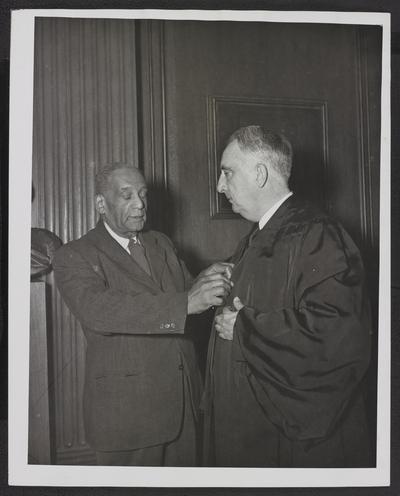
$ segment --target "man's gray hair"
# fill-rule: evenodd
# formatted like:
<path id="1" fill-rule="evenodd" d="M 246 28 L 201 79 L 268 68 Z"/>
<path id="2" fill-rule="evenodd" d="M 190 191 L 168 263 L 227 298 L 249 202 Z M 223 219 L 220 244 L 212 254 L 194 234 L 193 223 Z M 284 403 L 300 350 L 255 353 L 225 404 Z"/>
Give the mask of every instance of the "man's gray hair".
<path id="1" fill-rule="evenodd" d="M 119 163 L 114 163 L 108 164 L 103 167 L 99 170 L 95 176 L 95 191 L 96 195 L 99 194 L 104 194 L 108 190 L 109 186 L 109 180 L 114 171 L 122 169 L 132 169 L 137 170 L 141 175 L 142 173 L 140 170 L 130 164 L 125 163 L 121 163 L 117 162 Z"/>
<path id="2" fill-rule="evenodd" d="M 228 145 L 235 141 L 237 142 L 240 149 L 244 152 L 248 151 L 265 154 L 270 161 L 275 170 L 284 178 L 288 180 L 291 174 L 292 162 L 292 146 L 286 137 L 273 131 L 265 129 L 257 124 L 240 128 L 233 133 L 229 138 L 227 144 Z"/>

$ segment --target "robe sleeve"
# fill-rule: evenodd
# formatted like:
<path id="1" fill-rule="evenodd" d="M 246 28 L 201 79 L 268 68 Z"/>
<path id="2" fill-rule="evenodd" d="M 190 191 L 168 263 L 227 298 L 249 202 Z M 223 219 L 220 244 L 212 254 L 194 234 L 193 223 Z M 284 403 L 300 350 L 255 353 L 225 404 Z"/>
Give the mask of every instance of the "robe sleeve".
<path id="1" fill-rule="evenodd" d="M 326 437 L 335 426 L 359 385 L 367 369 L 370 355 L 370 334 L 369 305 L 364 292 L 362 263 L 357 249 L 350 238 L 339 226 L 320 223 L 309 228 L 302 239 L 296 272 L 293 305 L 264 312 L 246 305 L 238 314 L 235 325 L 235 331 L 249 368 L 249 380 L 260 404 L 270 419 L 292 440 L 313 440 Z M 267 287 L 273 292 L 273 282 Z"/>

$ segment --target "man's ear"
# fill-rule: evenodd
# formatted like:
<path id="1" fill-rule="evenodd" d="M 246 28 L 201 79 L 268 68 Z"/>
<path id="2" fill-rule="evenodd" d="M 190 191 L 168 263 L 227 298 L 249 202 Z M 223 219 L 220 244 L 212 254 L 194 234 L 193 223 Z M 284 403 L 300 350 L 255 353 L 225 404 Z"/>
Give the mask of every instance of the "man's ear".
<path id="1" fill-rule="evenodd" d="M 256 177 L 256 181 L 259 188 L 263 188 L 267 182 L 268 178 L 268 170 L 265 164 L 263 163 L 258 163 L 256 166 L 256 173 L 257 173 Z"/>
<path id="2" fill-rule="evenodd" d="M 97 212 L 101 215 L 103 215 L 105 212 L 105 200 L 103 195 L 101 194 L 97 194 L 96 197 L 95 204 Z"/>

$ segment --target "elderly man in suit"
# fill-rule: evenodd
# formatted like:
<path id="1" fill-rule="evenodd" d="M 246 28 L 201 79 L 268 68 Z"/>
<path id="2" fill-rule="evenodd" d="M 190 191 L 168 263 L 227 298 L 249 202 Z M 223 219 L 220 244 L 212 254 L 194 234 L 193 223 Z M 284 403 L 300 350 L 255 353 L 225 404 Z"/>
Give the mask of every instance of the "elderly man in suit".
<path id="1" fill-rule="evenodd" d="M 221 305 L 230 290 L 229 264 L 215 264 L 203 272 L 193 281 L 169 239 L 163 233 L 143 230 L 146 221 L 147 191 L 145 180 L 138 169 L 122 164 L 114 164 L 101 170 L 96 178 L 96 209 L 102 217 L 96 227 L 79 239 L 68 243 L 57 252 L 54 261 L 56 284 L 65 302 L 81 324 L 87 341 L 84 399 L 84 421 L 87 441 L 95 451 L 99 465 L 194 466 L 197 462 L 197 443 L 198 405 L 201 383 L 193 342 L 188 334 L 188 315 L 200 313 L 212 306 Z"/>
<path id="2" fill-rule="evenodd" d="M 235 212 L 257 224 L 252 233 L 240 242 L 231 260 L 234 264 L 232 279 L 234 285 L 225 307 L 217 311 L 210 341 L 205 394 L 206 426 L 206 464 L 221 466 L 287 467 L 357 467 L 370 465 L 369 442 L 365 408 L 361 384 L 370 360 L 370 332 L 369 307 L 364 287 L 364 273 L 359 251 L 341 225 L 314 206 L 292 194 L 288 185 L 292 163 L 291 145 L 284 137 L 259 126 L 249 126 L 236 131 L 230 138 L 222 156 L 218 191 L 225 194 Z"/>

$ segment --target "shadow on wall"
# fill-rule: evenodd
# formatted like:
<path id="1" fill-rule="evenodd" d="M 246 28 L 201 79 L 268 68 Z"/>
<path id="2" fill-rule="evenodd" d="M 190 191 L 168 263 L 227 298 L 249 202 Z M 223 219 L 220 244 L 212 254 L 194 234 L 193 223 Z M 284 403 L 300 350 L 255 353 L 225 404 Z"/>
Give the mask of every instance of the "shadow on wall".
<path id="1" fill-rule="evenodd" d="M 177 227 L 179 222 L 176 212 L 179 212 L 179 199 L 170 191 L 166 191 L 164 185 L 160 184 L 156 184 L 149 187 L 148 196 L 148 204 L 147 225 L 149 229 L 153 229 L 161 232 L 167 235 L 174 243 L 178 251 L 180 258 L 183 259 L 192 275 L 196 275 L 206 267 L 204 263 L 193 249 L 184 249 L 176 243 L 175 233 L 179 231 Z"/>
<path id="2" fill-rule="evenodd" d="M 174 225 L 176 220 L 173 213 L 175 211 L 174 206 L 175 202 L 170 192 L 166 191 L 164 185 L 160 184 L 156 184 L 149 186 L 148 194 L 147 223 L 148 228 L 163 232 L 163 233 L 172 238 L 172 235 L 174 231 Z"/>

